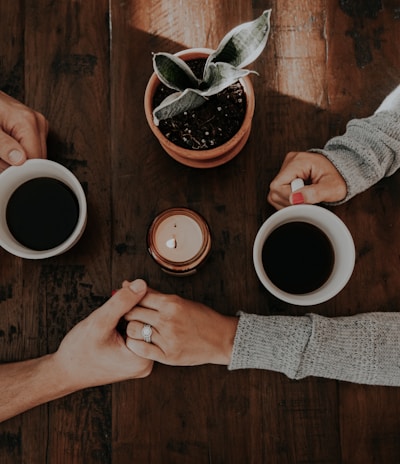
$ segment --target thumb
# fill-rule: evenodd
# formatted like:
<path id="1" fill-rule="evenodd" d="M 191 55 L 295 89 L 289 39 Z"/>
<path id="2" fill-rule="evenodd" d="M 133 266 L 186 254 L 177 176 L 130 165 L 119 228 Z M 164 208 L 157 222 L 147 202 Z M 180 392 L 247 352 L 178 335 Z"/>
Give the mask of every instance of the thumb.
<path id="1" fill-rule="evenodd" d="M 24 150 L 20 144 L 13 138 L 4 132 L 0 130 L 0 158 L 10 165 L 18 165 L 23 164 L 26 159 L 26 155 Z"/>
<path id="2" fill-rule="evenodd" d="M 321 187 L 315 184 L 310 184 L 296 191 L 291 193 L 289 198 L 291 205 L 300 204 L 315 204 L 319 203 L 324 200 L 321 194 Z"/>
<path id="3" fill-rule="evenodd" d="M 135 306 L 136 306 L 145 295 L 147 291 L 147 285 L 145 281 L 140 279 L 134 280 L 136 281 L 131 282 L 129 286 L 125 286 L 119 290 L 103 305 L 92 313 L 92 316 L 96 318 L 98 323 L 103 327 L 116 327 L 120 319 Z"/>

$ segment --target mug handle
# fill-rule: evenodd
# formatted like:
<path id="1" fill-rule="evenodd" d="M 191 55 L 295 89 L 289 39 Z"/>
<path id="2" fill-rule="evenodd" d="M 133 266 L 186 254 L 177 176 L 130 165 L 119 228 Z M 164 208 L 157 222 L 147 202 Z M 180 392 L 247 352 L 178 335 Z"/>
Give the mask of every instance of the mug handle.
<path id="1" fill-rule="evenodd" d="M 304 183 L 303 179 L 299 178 L 295 178 L 291 183 L 291 191 L 294 192 L 304 187 Z"/>

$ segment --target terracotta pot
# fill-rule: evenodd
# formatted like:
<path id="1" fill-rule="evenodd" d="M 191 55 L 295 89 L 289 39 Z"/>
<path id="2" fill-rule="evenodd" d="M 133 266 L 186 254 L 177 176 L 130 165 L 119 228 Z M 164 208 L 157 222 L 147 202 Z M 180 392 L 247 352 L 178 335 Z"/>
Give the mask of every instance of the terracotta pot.
<path id="1" fill-rule="evenodd" d="M 161 145 L 168 154 L 177 161 L 187 166 L 199 168 L 208 168 L 221 165 L 229 161 L 239 153 L 247 141 L 250 134 L 252 119 L 254 111 L 255 103 L 253 86 L 249 77 L 245 77 L 240 80 L 246 94 L 247 105 L 244 120 L 242 125 L 238 131 L 232 138 L 222 145 L 208 150 L 192 150 L 181 147 L 168 140 L 154 123 L 152 114 L 153 108 L 153 97 L 160 81 L 154 72 L 149 80 L 145 93 L 144 102 L 146 118 L 152 131 L 159 141 Z M 185 60 L 190 60 L 200 58 L 207 58 L 212 50 L 204 48 L 195 48 L 182 51 L 176 54 Z"/>

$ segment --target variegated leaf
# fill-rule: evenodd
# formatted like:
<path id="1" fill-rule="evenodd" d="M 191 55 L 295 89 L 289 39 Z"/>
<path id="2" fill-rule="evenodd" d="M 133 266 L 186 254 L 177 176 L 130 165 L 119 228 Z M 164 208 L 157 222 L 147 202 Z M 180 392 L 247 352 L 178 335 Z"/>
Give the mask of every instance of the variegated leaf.
<path id="1" fill-rule="evenodd" d="M 226 62 L 238 68 L 243 68 L 255 60 L 262 52 L 267 42 L 270 29 L 270 18 L 271 10 L 265 10 L 261 16 L 254 20 L 240 25 L 231 30 L 221 41 L 216 51 L 211 54 L 207 61 L 206 67 L 210 62 Z"/>
<path id="2" fill-rule="evenodd" d="M 202 96 L 200 91 L 192 89 L 187 89 L 183 92 L 177 92 L 167 97 L 158 107 L 153 110 L 153 118 L 155 125 L 159 126 L 159 121 L 165 119 L 173 117 L 185 111 L 199 107 L 205 102 L 206 98 Z"/>
<path id="3" fill-rule="evenodd" d="M 218 62 L 220 63 L 210 63 L 207 70 L 207 76 L 205 76 L 205 81 L 208 87 L 202 91 L 202 96 L 208 96 L 215 95 L 239 80 L 241 78 L 251 73 L 255 73 L 254 71 L 239 69 L 227 63 Z"/>
<path id="4" fill-rule="evenodd" d="M 197 88 L 199 84 L 199 81 L 190 68 L 182 59 L 174 55 L 167 53 L 157 53 L 153 55 L 153 64 L 154 70 L 161 82 L 170 88 L 180 91 L 183 91 L 188 88 Z"/>

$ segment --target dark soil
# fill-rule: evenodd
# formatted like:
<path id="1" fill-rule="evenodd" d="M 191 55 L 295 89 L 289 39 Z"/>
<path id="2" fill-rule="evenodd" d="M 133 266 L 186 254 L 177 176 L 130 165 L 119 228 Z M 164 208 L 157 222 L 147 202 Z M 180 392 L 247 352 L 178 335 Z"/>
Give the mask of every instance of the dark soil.
<path id="1" fill-rule="evenodd" d="M 201 106 L 168 119 L 160 121 L 159 130 L 173 143 L 184 148 L 196 150 L 205 150 L 217 147 L 231 139 L 233 135 L 237 133 L 243 122 L 246 109 L 246 96 L 242 85 L 237 82 L 221 92 L 212 96 Z M 160 84 L 154 95 L 153 108 L 157 106 L 169 95 L 176 91 Z M 205 58 L 187 62 L 195 74 L 200 78 L 205 62 Z"/>

